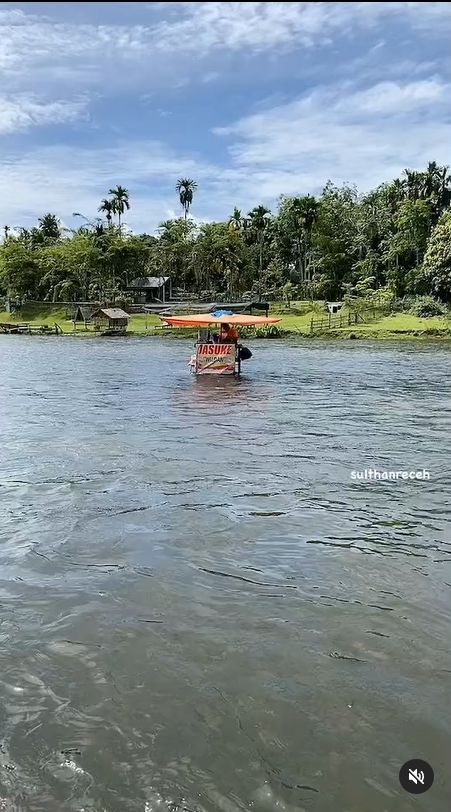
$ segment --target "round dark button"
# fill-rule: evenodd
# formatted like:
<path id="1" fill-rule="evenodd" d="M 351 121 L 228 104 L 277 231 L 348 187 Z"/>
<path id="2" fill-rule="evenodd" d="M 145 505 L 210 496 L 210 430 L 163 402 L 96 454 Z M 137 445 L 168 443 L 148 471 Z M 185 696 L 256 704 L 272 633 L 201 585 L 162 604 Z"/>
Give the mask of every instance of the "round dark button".
<path id="1" fill-rule="evenodd" d="M 402 766 L 399 773 L 399 781 L 404 790 L 412 794 L 422 794 L 431 788 L 434 780 L 434 772 L 431 766 L 423 760 L 419 759 L 411 759 Z"/>

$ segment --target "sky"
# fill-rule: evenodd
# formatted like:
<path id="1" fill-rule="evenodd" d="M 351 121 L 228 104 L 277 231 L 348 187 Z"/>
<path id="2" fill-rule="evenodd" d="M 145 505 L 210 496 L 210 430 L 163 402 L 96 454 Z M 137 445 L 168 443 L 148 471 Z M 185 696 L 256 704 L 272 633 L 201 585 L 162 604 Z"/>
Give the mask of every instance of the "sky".
<path id="1" fill-rule="evenodd" d="M 228 218 L 235 205 L 245 211 L 260 203 L 274 209 L 281 195 L 318 194 L 327 181 L 355 183 L 361 193 L 399 175 L 405 167 L 421 169 L 431 160 L 451 164 L 451 4 L 443 2 L 306 2 L 179 2 L 0 3 L 0 226 L 31 226 L 44 212 L 53 212 L 69 227 L 80 224 L 73 211 L 95 219 L 100 201 L 118 183 L 129 189 L 131 208 L 125 219 L 129 230 L 153 233 L 161 221 L 181 214 L 175 186 L 178 177 L 191 177 L 198 183 L 191 214 L 198 222 Z"/>

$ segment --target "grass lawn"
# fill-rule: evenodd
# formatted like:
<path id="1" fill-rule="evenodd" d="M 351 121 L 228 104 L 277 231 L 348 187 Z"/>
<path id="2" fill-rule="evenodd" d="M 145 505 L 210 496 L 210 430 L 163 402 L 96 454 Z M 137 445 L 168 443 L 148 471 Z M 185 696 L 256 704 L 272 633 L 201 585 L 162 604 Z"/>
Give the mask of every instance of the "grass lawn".
<path id="1" fill-rule="evenodd" d="M 347 338 L 351 335 L 356 338 L 437 337 L 451 338 L 451 319 L 446 317 L 421 318 L 405 313 L 396 313 L 366 323 L 362 323 L 330 329 L 325 328 L 320 332 L 315 333 L 316 337 Z M 292 302 L 290 309 L 282 303 L 274 303 L 270 309 L 270 315 L 279 316 L 281 320 L 277 327 L 281 334 L 310 336 L 310 319 L 328 318 L 321 303 L 304 302 Z M 64 333 L 73 334 L 73 323 L 67 319 L 67 309 L 58 305 L 44 306 L 34 304 L 24 306 L 20 313 L 12 314 L 0 311 L 0 322 L 22 322 L 37 325 L 52 325 L 56 323 L 63 329 Z M 134 314 L 129 321 L 129 333 L 140 335 L 164 335 L 178 337 L 193 335 L 194 331 L 162 329 L 162 322 L 157 315 Z M 93 331 L 84 332 L 82 325 L 78 325 L 77 332 L 80 336 L 94 335 Z M 252 331 L 246 330 L 246 335 L 252 336 Z"/>
<path id="2" fill-rule="evenodd" d="M 52 308 L 48 307 L 41 307 L 33 305 L 25 306 L 20 312 L 12 314 L 5 311 L 0 312 L 0 322 L 13 323 L 27 323 L 39 325 L 44 324 L 52 325 L 56 322 L 66 331 L 65 324 L 69 324 L 72 329 L 72 322 L 66 322 L 66 308 L 56 305 Z"/>
<path id="3" fill-rule="evenodd" d="M 371 324 L 361 325 L 362 329 L 369 328 L 382 330 L 401 331 L 408 330 L 447 329 L 451 329 L 451 320 L 445 317 L 439 316 L 423 318 L 406 313 L 397 313 L 386 316 Z"/>
<path id="4" fill-rule="evenodd" d="M 347 337 L 351 334 L 359 338 L 377 338 L 430 337 L 438 337 L 451 338 L 451 318 L 437 317 L 422 318 L 406 313 L 395 313 L 366 323 L 348 326 L 330 331 L 336 336 Z M 322 333 L 327 334 L 328 330 Z"/>
<path id="5" fill-rule="evenodd" d="M 33 304 L 24 306 L 19 313 L 12 314 L 5 311 L 0 312 L 0 323 L 29 323 L 33 325 L 53 325 L 56 323 L 62 328 L 64 333 L 74 333 L 72 321 L 67 319 L 67 309 L 58 305 L 41 307 Z M 161 332 L 155 329 L 161 326 L 161 321 L 157 316 L 153 315 L 146 316 L 143 314 L 132 315 L 129 324 L 129 331 L 135 333 L 151 334 Z M 81 335 L 94 334 L 90 328 L 87 334 L 83 328 L 83 323 L 77 325 L 77 332 Z"/>

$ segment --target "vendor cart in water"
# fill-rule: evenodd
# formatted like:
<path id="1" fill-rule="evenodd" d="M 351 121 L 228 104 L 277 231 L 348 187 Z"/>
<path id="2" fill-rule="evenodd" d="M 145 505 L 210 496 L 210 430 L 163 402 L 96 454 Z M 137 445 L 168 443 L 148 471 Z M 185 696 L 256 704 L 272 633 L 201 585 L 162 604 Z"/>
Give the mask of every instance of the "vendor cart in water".
<path id="1" fill-rule="evenodd" d="M 211 374 L 230 375 L 240 374 L 242 361 L 250 358 L 253 354 L 237 340 L 236 327 L 243 327 L 262 326 L 279 322 L 281 318 L 275 318 L 229 313 L 220 311 L 216 313 L 179 316 L 160 316 L 163 322 L 169 326 L 189 328 L 198 327 L 198 338 L 195 345 L 195 352 L 188 362 L 191 372 L 197 375 L 207 375 Z M 223 332 L 224 326 L 236 335 L 235 339 L 223 338 Z M 212 332 L 212 328 L 219 328 L 219 334 Z"/>

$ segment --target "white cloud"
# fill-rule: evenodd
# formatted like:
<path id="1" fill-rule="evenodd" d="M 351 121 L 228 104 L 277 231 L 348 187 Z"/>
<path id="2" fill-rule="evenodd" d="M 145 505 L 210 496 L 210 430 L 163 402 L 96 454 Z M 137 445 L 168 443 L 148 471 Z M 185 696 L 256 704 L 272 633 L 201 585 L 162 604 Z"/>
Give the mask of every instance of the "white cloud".
<path id="1" fill-rule="evenodd" d="M 231 126 L 214 130 L 216 134 L 231 137 L 230 148 L 233 169 L 243 177 L 248 176 L 249 190 L 253 183 L 256 196 L 264 200 L 274 199 L 278 194 L 318 191 L 329 177 L 337 182 L 354 181 L 363 190 L 395 176 L 406 166 L 420 167 L 432 159 L 447 163 L 451 138 L 451 125 L 443 115 L 443 99 L 449 96 L 449 86 L 435 78 L 427 81 L 401 83 L 383 82 L 363 90 L 353 89 L 349 84 L 317 89 L 295 101 L 243 118 Z"/>
<path id="2" fill-rule="evenodd" d="M 22 10 L 18 9 L 9 9 L 11 10 L 2 9 L 0 12 L 0 24 L 18 24 L 22 23 L 26 21 L 26 16 Z"/>
<path id="3" fill-rule="evenodd" d="M 59 100 L 61 101 L 43 102 L 35 98 L 24 95 L 17 96 L 0 96 L 0 135 L 28 129 L 34 126 L 42 126 L 48 124 L 57 124 L 72 121 L 78 118 L 86 112 L 87 104 L 87 99 L 77 99 L 73 101 Z"/>
<path id="4" fill-rule="evenodd" d="M 70 4 L 60 4 L 60 22 L 14 9 L 0 9 L 0 74 L 9 93 L 0 98 L 0 135 L 77 119 L 86 114 L 88 90 L 97 85 L 112 96 L 126 87 L 132 101 L 154 106 L 160 129 L 169 111 L 178 116 L 175 98 L 158 98 L 158 85 L 183 86 L 197 75 L 199 92 L 206 92 L 205 84 L 219 80 L 225 94 L 230 73 L 223 68 L 222 56 L 237 71 L 251 69 L 250 56 L 269 52 L 265 65 L 275 65 L 280 56 L 291 49 L 309 49 L 309 67 L 323 67 L 323 62 L 314 59 L 313 48 L 339 43 L 328 63 L 336 70 L 329 86 L 319 87 L 286 104 L 266 101 L 266 108 L 215 131 L 229 151 L 221 166 L 153 140 L 139 140 L 140 122 L 125 121 L 120 109 L 104 104 L 95 126 L 106 127 L 103 145 L 89 149 L 78 146 L 27 147 L 27 152 L 7 154 L 0 161 L 0 199 L 6 202 L 3 218 L 12 225 L 30 222 L 47 209 L 69 222 L 73 209 L 95 217 L 98 202 L 111 185 L 121 183 L 130 189 L 133 210 L 126 216 L 131 227 L 148 231 L 177 209 L 176 178 L 185 174 L 199 181 L 193 213 L 204 220 L 227 216 L 235 204 L 246 210 L 258 202 L 274 203 L 279 195 L 318 191 L 329 177 L 339 182 L 352 179 L 364 190 L 399 173 L 404 166 L 422 167 L 430 158 L 447 163 L 451 131 L 445 111 L 450 86 L 437 75 L 446 52 L 432 64 L 430 50 L 416 51 L 412 28 L 437 38 L 449 29 L 451 4 L 394 2 L 357 3 L 202 2 L 153 4 L 142 12 L 142 25 L 82 24 L 83 9 L 70 17 Z M 412 45 L 406 61 L 406 50 L 393 56 L 388 27 L 394 19 Z M 202 150 L 203 134 L 193 93 L 191 128 Z M 347 42 L 365 43 L 348 62 Z M 289 87 L 281 83 L 272 97 L 284 99 Z M 128 132 L 128 141 L 114 145 L 115 132 Z M 307 81 L 300 69 L 289 86 Z M 353 76 L 353 82 L 338 82 L 342 76 Z"/>
<path id="5" fill-rule="evenodd" d="M 395 15 L 410 22 L 418 28 L 443 26 L 444 21 L 451 21 L 451 15 L 446 3 L 366 2 L 194 2 L 178 4 L 185 10 L 185 16 L 158 25 L 158 48 L 181 50 L 193 50 L 199 53 L 222 47 L 234 50 L 246 48 L 258 50 L 290 44 L 311 46 L 319 42 L 325 42 L 337 31 L 349 31 L 372 26 L 388 17 Z"/>
<path id="6" fill-rule="evenodd" d="M 410 111 L 416 111 L 425 108 L 449 97 L 450 86 L 435 78 L 413 82 L 404 85 L 391 81 L 384 81 L 366 90 L 354 94 L 349 100 L 345 97 L 339 106 L 360 113 L 366 113 L 388 115 L 392 114 L 398 116 Z"/>
<path id="7" fill-rule="evenodd" d="M 57 146 L 37 148 L 25 154 L 7 154 L 0 163 L 0 199 L 5 201 L 3 217 L 11 226 L 30 225 L 45 211 L 55 212 L 64 222 L 71 222 L 73 211 L 81 212 L 89 218 L 95 218 L 100 199 L 107 195 L 109 188 L 119 183 L 129 188 L 132 207 L 125 220 L 136 230 L 153 231 L 160 221 L 172 215 L 178 201 L 175 184 L 178 177 L 185 174 L 196 178 L 205 192 L 209 177 L 215 177 L 215 167 L 205 165 L 186 155 L 177 154 L 156 141 L 143 141 L 109 147 L 88 149 L 75 146 Z"/>
<path id="8" fill-rule="evenodd" d="M 451 21 L 451 3 L 365 2 L 197 2 L 193 3 L 161 4 L 165 18 L 155 22 L 155 13 L 143 7 L 142 24 L 121 25 L 82 23 L 74 21 L 59 22 L 13 9 L 0 12 L 0 70 L 12 81 L 18 82 L 26 76 L 36 82 L 45 80 L 57 85 L 65 81 L 77 82 L 87 86 L 101 84 L 107 87 L 128 83 L 163 83 L 181 71 L 185 74 L 200 69 L 200 76 L 205 75 L 205 70 L 198 65 L 200 59 L 214 53 L 242 51 L 246 53 L 277 49 L 307 48 L 332 42 L 339 33 L 357 37 L 361 30 L 384 24 L 388 18 L 398 18 L 407 26 L 443 34 Z M 179 63 L 177 54 L 186 54 L 186 62 Z"/>
<path id="9" fill-rule="evenodd" d="M 0 199 L 6 201 L 4 220 L 14 226 L 31 222 L 45 210 L 53 211 L 70 223 L 72 211 L 81 211 L 89 217 L 95 217 L 99 202 L 111 186 L 121 183 L 130 189 L 132 207 L 126 222 L 135 230 L 153 231 L 160 221 L 178 211 L 175 181 L 182 175 L 193 177 L 199 182 L 192 213 L 200 220 L 226 218 L 236 204 L 245 211 L 261 201 L 274 206 L 279 194 L 318 193 L 329 177 L 337 183 L 351 181 L 364 191 L 396 176 L 406 167 L 421 168 L 430 160 L 447 163 L 451 139 L 451 125 L 443 115 L 443 99 L 449 95 L 449 87 L 435 77 L 423 82 L 378 83 L 363 90 L 341 84 L 317 89 L 289 104 L 277 106 L 244 118 L 215 132 L 222 139 L 229 138 L 229 158 L 225 165 L 219 165 L 169 147 L 157 141 L 135 141 L 87 149 L 79 146 L 40 147 L 23 155 L 7 154 L 0 165 Z"/>
<path id="10" fill-rule="evenodd" d="M 431 78 L 420 81 L 403 83 L 399 82 L 381 82 L 366 89 L 347 95 L 337 101 L 333 101 L 333 89 L 331 102 L 336 112 L 341 111 L 344 116 L 368 114 L 385 116 L 390 115 L 398 116 L 406 113 L 424 110 L 449 97 L 451 86 L 436 78 Z"/>

